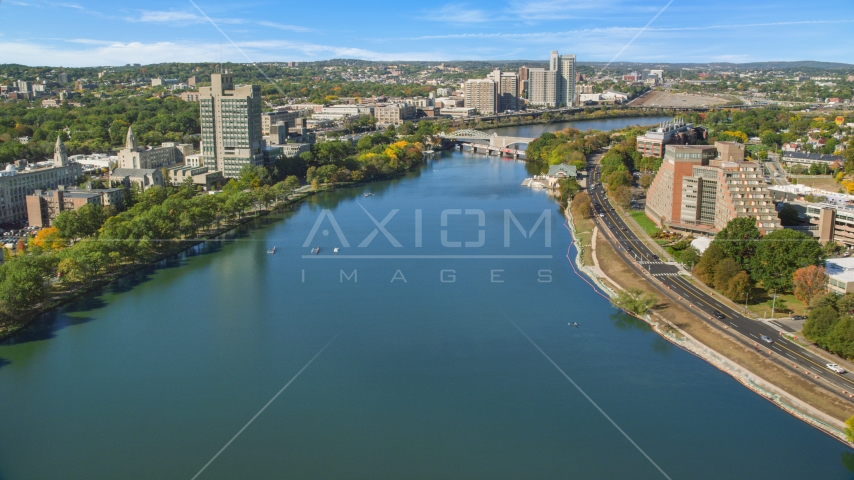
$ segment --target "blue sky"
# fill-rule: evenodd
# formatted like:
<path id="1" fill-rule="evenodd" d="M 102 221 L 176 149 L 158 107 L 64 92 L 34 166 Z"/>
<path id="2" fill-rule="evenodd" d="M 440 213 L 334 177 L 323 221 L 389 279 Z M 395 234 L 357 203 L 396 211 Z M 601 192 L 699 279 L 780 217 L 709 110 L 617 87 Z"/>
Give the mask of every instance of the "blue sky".
<path id="1" fill-rule="evenodd" d="M 473 1 L 454 3 L 325 0 L 269 2 L 252 0 L 237 3 L 218 0 L 189 0 L 132 2 L 19 0 L 0 0 L 0 63 L 63 66 L 123 65 L 129 63 L 219 61 L 303 61 L 344 58 L 375 60 L 461 60 L 546 59 L 550 50 L 577 54 L 580 61 L 701 62 L 723 61 L 816 60 L 854 63 L 854 4 L 851 0 L 775 1 L 655 0 L 547 0 Z"/>

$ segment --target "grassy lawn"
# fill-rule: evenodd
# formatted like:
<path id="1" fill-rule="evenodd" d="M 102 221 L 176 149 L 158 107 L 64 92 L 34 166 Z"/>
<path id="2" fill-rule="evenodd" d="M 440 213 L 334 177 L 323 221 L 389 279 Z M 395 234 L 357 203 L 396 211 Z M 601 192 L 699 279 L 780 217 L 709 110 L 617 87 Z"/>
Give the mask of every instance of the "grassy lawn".
<path id="1" fill-rule="evenodd" d="M 658 228 L 646 215 L 644 211 L 639 211 L 633 210 L 629 212 L 629 213 L 632 218 L 643 228 L 647 235 L 652 236 L 659 232 Z"/>
<path id="2" fill-rule="evenodd" d="M 785 318 L 794 315 L 806 315 L 806 306 L 792 294 L 777 295 L 777 302 L 775 310 L 774 318 Z M 760 318 L 771 318 L 771 299 L 769 294 L 768 300 L 757 304 L 749 304 L 748 309 L 755 315 Z M 780 300 L 784 300 L 785 304 L 785 311 L 780 310 Z"/>
<path id="3" fill-rule="evenodd" d="M 841 187 L 832 178 L 825 176 L 796 176 L 797 183 L 800 184 L 832 192 L 837 192 Z"/>

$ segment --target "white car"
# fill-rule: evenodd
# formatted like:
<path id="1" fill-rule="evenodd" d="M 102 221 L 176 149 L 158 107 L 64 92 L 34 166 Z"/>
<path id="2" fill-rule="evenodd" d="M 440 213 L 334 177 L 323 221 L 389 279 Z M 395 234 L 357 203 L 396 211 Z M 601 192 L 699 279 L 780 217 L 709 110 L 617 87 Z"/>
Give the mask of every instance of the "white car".
<path id="1" fill-rule="evenodd" d="M 829 363 L 825 366 L 830 370 L 840 374 L 846 373 L 846 370 L 838 365 L 833 363 Z"/>

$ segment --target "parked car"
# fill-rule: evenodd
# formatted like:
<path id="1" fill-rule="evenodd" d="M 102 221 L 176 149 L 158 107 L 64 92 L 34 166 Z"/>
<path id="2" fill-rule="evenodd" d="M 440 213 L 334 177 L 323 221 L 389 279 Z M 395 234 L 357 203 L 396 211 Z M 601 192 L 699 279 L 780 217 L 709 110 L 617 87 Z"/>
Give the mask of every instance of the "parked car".
<path id="1" fill-rule="evenodd" d="M 825 366 L 830 370 L 837 373 L 842 374 L 846 373 L 846 370 L 840 366 L 836 364 L 832 363 L 825 364 L 827 365 Z"/>
<path id="2" fill-rule="evenodd" d="M 806 317 L 801 315 L 794 315 L 790 318 L 792 318 L 792 320 L 806 320 Z"/>

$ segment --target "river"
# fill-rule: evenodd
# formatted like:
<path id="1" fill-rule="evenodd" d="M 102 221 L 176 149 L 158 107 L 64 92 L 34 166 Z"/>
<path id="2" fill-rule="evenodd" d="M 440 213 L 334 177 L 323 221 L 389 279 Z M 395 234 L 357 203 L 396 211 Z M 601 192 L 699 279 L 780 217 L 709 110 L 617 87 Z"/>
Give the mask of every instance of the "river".
<path id="1" fill-rule="evenodd" d="M 572 241 L 554 201 L 541 192 L 518 186 L 528 174 L 522 162 L 457 151 L 443 153 L 402 178 L 317 195 L 289 212 L 117 283 L 52 315 L 0 348 L 0 480 L 74 478 L 200 478 L 379 478 L 613 478 L 672 479 L 766 478 L 852 478 L 843 464 L 854 452 L 775 407 L 718 370 L 660 338 L 644 324 L 615 310 L 573 271 L 566 257 Z"/>

